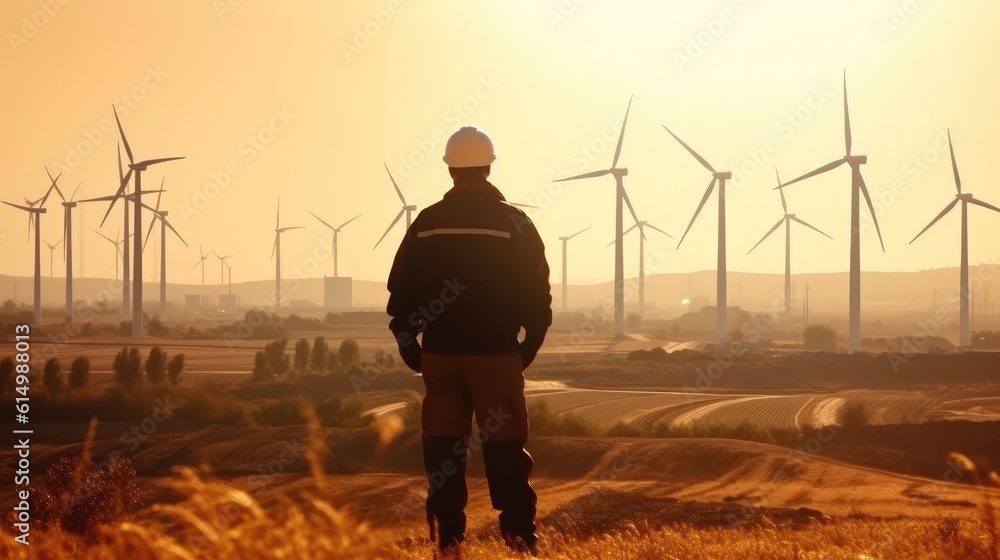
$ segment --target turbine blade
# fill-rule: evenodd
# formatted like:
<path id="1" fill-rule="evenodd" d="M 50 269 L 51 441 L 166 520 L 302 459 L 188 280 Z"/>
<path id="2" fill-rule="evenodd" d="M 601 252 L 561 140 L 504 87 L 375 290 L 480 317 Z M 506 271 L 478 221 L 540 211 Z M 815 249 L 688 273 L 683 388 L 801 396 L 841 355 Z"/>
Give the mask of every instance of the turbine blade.
<path id="1" fill-rule="evenodd" d="M 280 232 L 276 231 L 275 234 L 275 238 L 274 243 L 272 247 L 272 254 L 269 262 L 273 262 L 277 246 L 278 246 L 280 236 Z"/>
<path id="2" fill-rule="evenodd" d="M 192 265 L 191 271 L 198 267 L 197 266 L 203 262 L 203 259 L 200 259 L 196 261 L 196 262 L 193 267 Z"/>
<path id="3" fill-rule="evenodd" d="M 124 173 L 121 158 L 121 144 L 120 141 L 117 145 L 118 160 L 119 178 L 120 182 L 124 182 Z"/>
<path id="4" fill-rule="evenodd" d="M 793 220 L 819 233 L 832 240 L 833 238 L 824 232 L 812 225 L 797 217 L 792 217 Z"/>
<path id="5" fill-rule="evenodd" d="M 1000 208 L 974 198 L 969 200 L 970 203 L 992 210 L 1000 213 Z"/>
<path id="6" fill-rule="evenodd" d="M 146 160 L 142 161 L 135 165 L 143 168 L 154 165 L 166 162 L 184 159 L 186 158 L 182 156 L 180 157 L 173 157 L 161 158 Z"/>
<path id="7" fill-rule="evenodd" d="M 121 124 L 116 109 L 113 104 L 113 110 L 118 128 L 130 163 L 134 165 L 134 158 Z"/>
<path id="8" fill-rule="evenodd" d="M 785 197 L 783 193 L 783 189 L 780 188 L 781 184 L 780 175 L 779 177 L 777 169 L 775 169 L 777 182 L 779 186 L 779 190 L 780 198 L 783 210 L 783 213 L 787 215 L 788 211 Z"/>
<path id="9" fill-rule="evenodd" d="M 956 198 L 943 209 L 935 218 L 912 239 L 909 243 L 911 244 L 918 238 L 952 210 L 958 203 L 961 199 Z"/>
<path id="10" fill-rule="evenodd" d="M 668 233 L 661 229 L 653 225 L 647 223 L 646 226 L 647 227 L 663 234 L 672 239 L 674 239 L 674 237 Z"/>
<path id="11" fill-rule="evenodd" d="M 592 228 L 590 227 L 584 228 L 586 229 L 581 230 L 566 238 L 567 241 L 586 231 Z"/>
<path id="12" fill-rule="evenodd" d="M 883 252 L 885 252 L 884 243 L 881 234 L 874 207 L 864 179 L 859 170 L 857 174 L 858 178 L 860 181 L 860 187 L 870 211 Z"/>
<path id="13" fill-rule="evenodd" d="M 619 176 L 618 187 L 621 191 L 622 196 L 632 216 L 635 223 L 638 224 L 639 221 L 635 212 L 632 204 L 629 198 L 626 190 Z"/>
<path id="14" fill-rule="evenodd" d="M 373 250 L 375 249 L 392 229 L 400 219 L 401 219 L 405 212 L 405 210 L 401 210 L 396 216 L 387 229 L 380 238 L 373 248 Z"/>
<path id="15" fill-rule="evenodd" d="M 762 243 L 781 226 L 785 222 L 786 218 L 784 217 L 776 223 L 758 242 L 746 253 L 749 254 L 754 250 Z"/>
<path id="16" fill-rule="evenodd" d="M 693 156 L 708 170 L 713 173 L 716 172 L 709 162 L 696 152 L 669 129 L 664 125 L 663 128 L 669 133 Z"/>
<path id="17" fill-rule="evenodd" d="M 303 227 L 299 226 L 294 226 L 292 227 L 286 227 L 280 228 L 277 230 L 280 234 L 281 233 L 292 230 L 300 229 L 304 229 Z"/>
<path id="18" fill-rule="evenodd" d="M 113 244 L 117 245 L 119 242 L 108 237 L 103 234 L 99 231 L 95 229 L 96 230 L 92 230 L 106 240 Z"/>
<path id="19" fill-rule="evenodd" d="M 130 168 L 128 172 L 123 177 L 119 188 L 111 202 L 106 213 L 101 222 L 102 227 L 111 211 L 114 207 L 115 203 L 125 192 L 129 181 L 133 172 L 134 171 Z"/>
<path id="20" fill-rule="evenodd" d="M 678 244 L 678 247 L 680 247 L 701 211 L 712 193 L 717 180 L 713 176 L 713 178 L 705 193 L 690 222 L 681 239 Z"/>
<path id="21" fill-rule="evenodd" d="M 308 211 L 308 213 L 318 220 L 324 225 L 330 229 L 333 230 L 337 230 L 333 226 L 326 222 L 310 211 Z"/>
<path id="22" fill-rule="evenodd" d="M 69 202 L 73 202 L 78 191 L 83 182 L 83 180 L 82 179 L 76 188 L 73 192 L 70 198 Z"/>
<path id="23" fill-rule="evenodd" d="M 3 202 L 3 203 L 13 207 L 19 209 L 26 211 L 30 213 L 33 209 L 29 207 L 27 207 L 12 203 L 4 201 Z"/>
<path id="24" fill-rule="evenodd" d="M 154 216 L 154 218 L 150 220 L 149 228 L 146 235 L 142 245 L 142 251 L 144 252 L 147 244 L 151 235 L 154 224 L 155 226 L 157 216 Z"/>
<path id="25" fill-rule="evenodd" d="M 59 188 L 57 184 L 58 179 L 61 178 L 62 172 L 57 177 L 53 179 L 51 174 L 47 168 L 47 166 L 43 166 L 50 180 L 51 184 L 46 194 L 43 198 L 43 204 L 50 194 L 53 189 L 56 191 L 62 201 L 66 201 L 65 197 Z"/>
<path id="26" fill-rule="evenodd" d="M 948 130 L 949 148 L 950 152 L 951 160 L 955 182 L 958 194 L 962 194 L 961 180 L 954 151 L 950 130 L 949 128 Z"/>
<path id="27" fill-rule="evenodd" d="M 203 261 L 205 259 L 205 255 L 203 251 L 202 243 L 199 239 L 199 251 L 200 257 Z"/>
<path id="28" fill-rule="evenodd" d="M 384 166 L 388 174 L 392 184 L 400 200 L 404 206 L 407 204 L 403 195 L 395 180 L 386 164 L 384 162 Z"/>
<path id="29" fill-rule="evenodd" d="M 280 195 L 279 195 L 277 204 L 276 221 L 276 225 L 275 227 L 276 229 L 280 227 Z"/>
<path id="30" fill-rule="evenodd" d="M 804 180 L 827 172 L 835 169 L 847 162 L 846 158 L 844 158 L 825 165 L 779 186 L 778 189 L 789 186 L 793 184 Z"/>
<path id="31" fill-rule="evenodd" d="M 154 219 L 151 218 L 145 239 L 143 243 L 143 252 L 148 242 L 157 218 L 163 219 L 159 215 L 159 210 L 163 188 L 165 182 L 165 178 L 161 178 L 161 188 L 157 195 L 155 209 L 149 208 L 145 203 L 141 203 L 142 206 L 153 211 Z"/>
<path id="32" fill-rule="evenodd" d="M 586 173 L 579 175 L 561 179 L 554 180 L 553 182 L 562 182 L 590 178 L 600 177 L 611 173 L 610 168 L 605 170 L 595 171 Z"/>
<path id="33" fill-rule="evenodd" d="M 852 152 L 852 134 L 849 109 L 846 72 L 845 69 L 844 76 L 844 104 L 845 126 L 845 135 L 846 155 L 850 156 Z"/>
<path id="34" fill-rule="evenodd" d="M 623 140 L 632 101 L 634 94 L 630 99 L 625 115 L 617 144 L 616 149 L 611 167 L 612 169 L 616 168 L 619 160 L 623 144 Z"/>
<path id="35" fill-rule="evenodd" d="M 188 247 L 188 244 L 186 242 L 176 229 L 170 223 L 167 219 L 161 216 L 158 216 L 158 219 L 162 221 L 167 228 L 170 229 L 185 246 Z M 165 242 L 161 239 L 161 243 Z"/>
<path id="36" fill-rule="evenodd" d="M 337 228 L 336 227 L 336 231 L 338 231 L 343 228 L 347 225 L 361 216 L 361 214 L 358 215 L 350 219 L 342 224 Z"/>

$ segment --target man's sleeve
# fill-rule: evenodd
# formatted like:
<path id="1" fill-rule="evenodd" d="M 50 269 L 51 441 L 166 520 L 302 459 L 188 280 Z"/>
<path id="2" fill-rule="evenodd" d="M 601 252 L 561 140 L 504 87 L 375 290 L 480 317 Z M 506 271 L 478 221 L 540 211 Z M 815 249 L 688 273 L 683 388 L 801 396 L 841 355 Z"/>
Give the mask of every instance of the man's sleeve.
<path id="1" fill-rule="evenodd" d="M 387 312 L 391 317 L 389 328 L 396 340 L 401 357 L 408 367 L 419 372 L 420 366 L 421 349 L 416 339 L 417 333 L 422 330 L 423 320 L 418 314 L 419 304 L 416 287 L 419 268 L 415 253 L 416 227 L 412 227 L 407 231 L 397 251 L 387 282 L 387 287 L 390 294 L 387 306 Z"/>
<path id="2" fill-rule="evenodd" d="M 519 212 L 515 219 L 517 233 L 514 237 L 515 241 L 515 258 L 517 263 L 516 280 L 521 307 L 521 323 L 525 330 L 525 339 L 521 346 L 522 360 L 526 368 L 534 360 L 543 342 L 552 321 L 551 298 L 549 278 L 550 271 L 545 256 L 543 243 L 533 223 L 523 213 Z"/>

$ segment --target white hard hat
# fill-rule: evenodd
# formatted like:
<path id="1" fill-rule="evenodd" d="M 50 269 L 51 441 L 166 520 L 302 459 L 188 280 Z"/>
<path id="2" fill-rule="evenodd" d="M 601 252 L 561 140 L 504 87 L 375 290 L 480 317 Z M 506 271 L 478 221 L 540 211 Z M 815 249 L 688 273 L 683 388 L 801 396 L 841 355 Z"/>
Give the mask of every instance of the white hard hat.
<path id="1" fill-rule="evenodd" d="M 443 160 L 449 167 L 458 168 L 483 167 L 489 166 L 496 158 L 493 144 L 488 135 L 475 127 L 466 126 L 454 133 L 447 142 Z"/>

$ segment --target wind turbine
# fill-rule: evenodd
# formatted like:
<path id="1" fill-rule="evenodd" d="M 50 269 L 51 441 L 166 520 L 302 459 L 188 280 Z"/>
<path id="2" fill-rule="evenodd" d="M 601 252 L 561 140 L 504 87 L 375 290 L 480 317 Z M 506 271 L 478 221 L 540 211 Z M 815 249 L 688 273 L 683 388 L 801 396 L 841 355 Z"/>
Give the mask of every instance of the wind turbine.
<path id="1" fill-rule="evenodd" d="M 208 257 L 203 251 L 202 244 L 199 240 L 199 251 L 200 257 L 193 266 L 191 270 L 195 270 L 200 264 L 202 268 L 202 286 L 205 287 L 205 263 Z"/>
<path id="2" fill-rule="evenodd" d="M 81 180 L 68 201 L 62 195 L 61 191 L 57 190 L 62 200 L 62 205 L 64 208 L 64 259 L 66 263 L 66 312 L 68 319 L 72 319 L 74 314 L 73 301 L 73 255 L 72 232 L 72 209 L 76 207 L 75 197 L 77 192 L 83 181 Z"/>
<path id="3" fill-rule="evenodd" d="M 624 271 L 623 234 L 623 202 L 627 205 L 634 221 L 639 222 L 623 184 L 623 177 L 628 174 L 628 169 L 618 167 L 627 121 L 632 99 L 630 99 L 623 122 L 612 164 L 610 168 L 583 174 L 554 181 L 559 182 L 598 177 L 610 174 L 614 176 L 616 183 L 616 230 L 614 305 L 614 333 L 616 340 L 624 339 Z"/>
<path id="4" fill-rule="evenodd" d="M 403 205 L 401 209 L 389 226 L 383 235 L 375 245 L 372 250 L 377 247 L 405 213 L 406 217 L 406 229 L 408 230 L 412 221 L 412 212 L 416 211 L 417 207 L 413 205 L 407 205 L 404 197 L 401 191 L 390 172 L 386 164 L 384 165 L 394 188 L 399 198 Z"/>
<path id="5" fill-rule="evenodd" d="M 217 257 L 220 261 L 220 285 L 225 285 L 225 268 L 227 259 L 231 258 L 234 255 L 219 256 L 214 250 L 209 252 Z"/>
<path id="6" fill-rule="evenodd" d="M 644 221 L 639 221 L 623 233 L 625 236 L 633 230 L 638 229 L 640 234 L 639 238 L 640 242 L 639 259 L 639 294 L 640 314 L 644 313 L 644 257 L 645 251 L 644 247 L 645 237 L 645 228 L 649 228 L 663 234 L 672 239 L 675 239 L 671 235 L 660 229 Z M 614 242 L 607 244 L 609 248 Z"/>
<path id="7" fill-rule="evenodd" d="M 44 196 L 33 203 L 28 202 L 27 206 L 12 203 L 4 201 L 3 203 L 15 208 L 25 211 L 29 214 L 29 219 L 34 221 L 33 227 L 35 236 L 34 241 L 35 256 L 34 267 L 34 276 L 33 313 L 35 322 L 40 322 L 41 318 L 41 266 L 40 261 L 41 255 L 40 251 L 41 247 L 40 228 L 40 215 L 46 213 L 45 203 L 52 190 L 58 189 L 57 182 L 61 174 L 51 181 L 52 183 Z M 29 240 L 30 238 L 30 224 L 29 222 Z"/>
<path id="8" fill-rule="evenodd" d="M 968 204 L 974 204 L 1000 213 L 1000 208 L 977 199 L 970 193 L 963 193 L 960 176 L 949 130 L 948 132 L 950 153 L 957 192 L 954 199 L 922 230 L 910 242 L 911 244 L 925 232 L 946 215 L 960 202 L 962 203 L 961 226 L 960 310 L 960 347 L 967 347 L 971 345 L 970 304 L 968 246 Z"/>
<path id="9" fill-rule="evenodd" d="M 43 239 L 42 242 L 49 248 L 50 252 L 50 278 L 54 278 L 54 265 L 53 267 L 54 259 L 54 251 L 62 242 L 61 238 L 57 243 L 53 244 L 49 243 Z"/>
<path id="10" fill-rule="evenodd" d="M 333 226 L 320 218 L 315 214 L 310 211 L 309 214 L 318 220 L 324 225 L 333 231 L 332 249 L 334 264 L 334 277 L 339 277 L 338 264 L 338 239 L 340 231 L 351 222 L 361 216 L 360 214 L 350 219 L 343 223 L 338 227 Z"/>
<path id="11" fill-rule="evenodd" d="M 827 164 L 778 187 L 780 189 L 803 180 L 822 174 L 837 168 L 846 163 L 851 167 L 852 173 L 850 272 L 849 307 L 849 353 L 859 352 L 861 345 L 860 315 L 861 311 L 861 270 L 860 247 L 860 196 L 864 196 L 871 214 L 883 253 L 885 249 L 876 215 L 870 195 L 861 172 L 861 165 L 868 163 L 865 155 L 852 155 L 852 136 L 848 101 L 846 71 L 844 77 L 844 104 L 846 157 Z"/>
<path id="12" fill-rule="evenodd" d="M 280 196 L 278 200 L 275 232 L 275 236 L 271 259 L 275 262 L 276 270 L 275 312 L 276 314 L 280 308 L 281 302 L 281 245 L 280 241 L 282 232 L 297 229 L 302 229 L 302 227 L 297 226 L 281 228 L 280 223 Z"/>
<path id="13" fill-rule="evenodd" d="M 141 222 L 141 212 L 143 208 L 141 201 L 141 180 L 142 172 L 147 170 L 149 166 L 170 161 L 184 159 L 180 157 L 173 157 L 143 160 L 136 163 L 116 111 L 113 106 L 117 125 L 129 160 L 129 171 L 123 178 L 118 191 L 102 221 L 106 220 L 118 197 L 122 199 L 130 177 L 135 173 L 135 183 L 133 191 L 134 199 L 134 227 L 137 234 L 133 236 L 133 249 L 134 263 L 132 283 L 133 292 L 132 297 L 132 338 L 141 338 L 143 334 L 143 309 L 142 286 L 143 280 Z"/>
<path id="14" fill-rule="evenodd" d="M 728 285 L 726 243 L 726 184 L 732 177 L 732 173 L 727 171 L 719 172 L 704 158 L 696 152 L 665 126 L 663 128 L 672 136 L 706 169 L 712 173 L 712 180 L 709 185 L 678 245 L 680 247 L 718 182 L 719 186 L 717 270 L 717 293 L 716 342 L 722 344 L 728 324 L 728 309 L 727 286 Z"/>
<path id="15" fill-rule="evenodd" d="M 783 190 L 779 189 L 780 198 L 784 214 L 782 218 L 766 233 L 760 241 L 749 250 L 747 255 L 754 251 L 757 247 L 780 227 L 785 225 L 785 264 L 784 287 L 784 306 L 785 310 L 782 319 L 783 322 L 791 320 L 792 305 L 791 290 L 791 263 L 790 259 L 791 225 L 793 221 L 805 226 L 819 233 L 832 240 L 830 236 L 813 226 L 800 219 L 794 214 L 789 214 Z M 776 170 L 777 181 L 780 186 L 781 182 Z"/>
<path id="16" fill-rule="evenodd" d="M 567 303 L 568 292 L 567 273 L 567 247 L 568 241 L 580 234 L 590 229 L 590 227 L 586 228 L 568 236 L 560 237 L 559 240 L 562 244 L 562 309 L 566 310 L 568 306 Z"/>
<path id="17" fill-rule="evenodd" d="M 167 284 L 166 279 L 166 231 L 168 227 L 187 248 L 187 244 L 176 230 L 167 219 L 169 212 L 165 210 L 160 211 L 160 204 L 163 184 L 165 179 L 161 181 L 161 188 L 158 194 L 155 208 L 145 207 L 152 212 L 153 218 L 150 222 L 150 226 L 146 238 L 143 243 L 143 250 L 148 241 L 154 225 L 156 221 L 160 221 L 160 277 L 159 281 L 160 311 L 160 319 L 166 320 L 166 288 Z"/>
<path id="18" fill-rule="evenodd" d="M 121 229 L 119 229 L 116 239 L 112 239 L 106 236 L 97 230 L 93 230 L 93 231 L 112 244 L 116 248 L 115 263 L 115 280 L 118 280 L 118 257 L 121 256 L 124 260 L 124 253 L 122 250 L 123 241 L 120 237 L 121 233 Z"/>

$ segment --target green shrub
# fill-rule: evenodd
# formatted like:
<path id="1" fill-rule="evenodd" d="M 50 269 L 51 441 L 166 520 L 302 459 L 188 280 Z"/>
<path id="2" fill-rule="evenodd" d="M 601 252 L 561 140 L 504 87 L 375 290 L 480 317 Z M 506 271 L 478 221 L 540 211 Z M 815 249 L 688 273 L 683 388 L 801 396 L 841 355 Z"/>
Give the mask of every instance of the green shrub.
<path id="1" fill-rule="evenodd" d="M 254 382 L 266 382 L 273 381 L 274 377 L 274 373 L 269 363 L 267 354 L 263 351 L 258 351 L 255 355 L 254 366 L 252 372 L 252 378 Z"/>
<path id="2" fill-rule="evenodd" d="M 317 373 L 326 371 L 329 360 L 330 349 L 328 344 L 323 336 L 317 336 L 313 343 L 310 358 L 310 366 L 312 370 Z"/>
<path id="3" fill-rule="evenodd" d="M 547 401 L 540 399 L 528 403 L 529 426 L 531 434 L 538 436 L 595 436 L 599 431 L 590 423 L 577 415 L 569 413 L 558 414 L 551 410 Z"/>
<path id="4" fill-rule="evenodd" d="M 839 340 L 837 332 L 831 327 L 824 325 L 808 325 L 803 332 L 803 346 L 808 349 L 814 350 L 831 351 L 836 351 L 839 346 Z"/>
<path id="5" fill-rule="evenodd" d="M 871 422 L 871 416 L 870 411 L 866 403 L 859 399 L 850 399 L 837 411 L 837 423 L 843 427 L 856 427 L 869 425 Z"/>
<path id="6" fill-rule="evenodd" d="M 185 363 L 185 353 L 179 353 L 172 357 L 167 364 L 167 371 L 171 386 L 175 387 L 179 385 L 180 381 L 180 377 Z"/>
<path id="7" fill-rule="evenodd" d="M 355 340 L 347 339 L 341 342 L 338 351 L 339 362 L 341 367 L 344 371 L 348 370 L 350 366 L 359 362 L 361 357 L 359 344 Z"/>
<path id="8" fill-rule="evenodd" d="M 123 348 L 115 357 L 112 364 L 112 370 L 114 373 L 114 379 L 127 391 L 131 392 L 142 384 L 141 369 L 141 361 L 138 349 L 134 347 L 130 348 Z"/>
<path id="9" fill-rule="evenodd" d="M 50 358 L 45 363 L 43 369 L 43 385 L 50 395 L 57 395 L 62 391 L 64 382 L 61 370 L 61 362 L 56 358 Z"/>
<path id="10" fill-rule="evenodd" d="M 303 373 L 307 370 L 310 359 L 310 342 L 306 339 L 299 339 L 294 346 L 294 366 L 296 371 Z"/>
<path id="11" fill-rule="evenodd" d="M 89 383 L 90 367 L 90 363 L 89 358 L 82 356 L 77 356 L 71 365 L 68 383 L 71 389 L 78 390 L 83 388 Z"/>
<path id="12" fill-rule="evenodd" d="M 166 363 L 168 358 L 168 354 L 160 349 L 158 346 L 154 346 L 150 351 L 145 362 L 144 368 L 147 380 L 153 385 L 158 385 L 165 380 L 165 375 Z"/>

